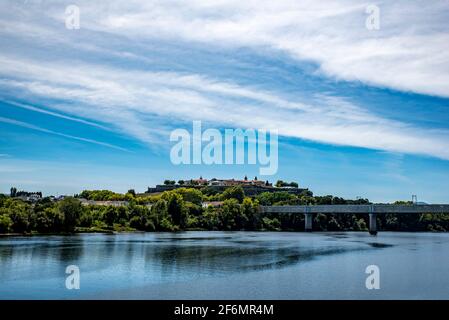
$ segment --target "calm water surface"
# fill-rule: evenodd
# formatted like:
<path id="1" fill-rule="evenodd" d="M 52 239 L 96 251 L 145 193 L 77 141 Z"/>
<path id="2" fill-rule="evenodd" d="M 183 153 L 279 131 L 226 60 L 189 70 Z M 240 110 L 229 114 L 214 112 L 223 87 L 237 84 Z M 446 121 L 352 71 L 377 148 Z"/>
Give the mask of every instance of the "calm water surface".
<path id="1" fill-rule="evenodd" d="M 40 299 L 275 299 L 449 299 L 449 234 L 419 233 L 398 233 L 380 232 L 377 237 L 355 232 L 332 233 L 216 232 L 186 232 L 182 233 L 140 233 L 109 235 L 95 234 L 84 234 L 69 236 L 8 237 L 0 239 L 0 299 L 17 299 L 21 298 Z M 70 265 L 77 265 L 81 272 L 81 290 L 67 290 L 65 286 L 66 267 Z M 380 290 L 366 290 L 366 267 L 373 264 L 380 267 Z"/>

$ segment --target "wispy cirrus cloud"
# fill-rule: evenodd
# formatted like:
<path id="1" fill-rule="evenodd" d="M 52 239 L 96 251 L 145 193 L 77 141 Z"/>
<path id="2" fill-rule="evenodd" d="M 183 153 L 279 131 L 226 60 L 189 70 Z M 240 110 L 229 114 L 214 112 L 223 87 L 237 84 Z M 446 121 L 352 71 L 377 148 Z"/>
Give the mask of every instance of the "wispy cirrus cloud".
<path id="1" fill-rule="evenodd" d="M 18 93 L 30 101 L 42 99 L 52 100 L 47 111 L 74 121 L 97 121 L 148 144 L 158 143 L 174 123 L 201 120 L 219 125 L 278 129 L 282 135 L 332 144 L 428 155 L 449 160 L 448 130 L 422 128 L 416 125 L 383 117 L 337 93 L 321 93 L 319 89 L 314 93 L 286 92 L 275 88 L 271 90 L 263 87 L 256 77 L 242 85 L 238 75 L 223 78 L 207 74 L 178 60 L 175 52 L 169 57 L 172 68 L 158 68 L 142 49 L 156 41 L 196 45 L 217 50 L 226 49 L 238 60 L 239 48 L 246 48 L 255 52 L 266 50 L 270 54 L 286 54 L 297 62 L 307 61 L 316 64 L 318 73 L 332 79 L 352 81 L 418 93 L 449 97 L 449 38 L 446 25 L 448 1 L 437 1 L 424 7 L 421 1 L 401 1 L 394 4 L 378 3 L 381 9 L 381 30 L 373 32 L 365 28 L 367 2 L 347 0 L 341 1 L 213 1 L 131 1 L 124 2 L 112 1 L 106 2 L 78 1 L 81 11 L 81 28 L 79 34 L 64 30 L 64 2 L 45 1 L 25 7 L 6 1 L 1 4 L 0 35 L 11 42 L 36 51 L 0 55 L 0 87 L 9 92 Z M 129 61 L 146 63 L 141 67 L 129 67 Z M 90 59 L 89 53 L 110 59 Z"/>
<path id="2" fill-rule="evenodd" d="M 111 148 L 122 151 L 128 152 L 128 150 L 124 148 L 118 146 L 103 142 L 95 140 L 67 134 L 51 130 L 37 126 L 32 124 L 17 120 L 3 117 L 0 116 L 0 122 L 25 128 L 33 130 L 66 138 L 84 142 L 95 144 Z"/>
<path id="3" fill-rule="evenodd" d="M 94 51 L 106 51 L 123 57 L 146 58 L 123 49 L 117 50 L 113 48 L 118 36 L 126 38 L 130 42 L 150 43 L 156 40 L 193 42 L 216 48 L 251 48 L 255 50 L 266 49 L 287 54 L 299 61 L 311 61 L 317 64 L 321 72 L 328 76 L 350 81 L 360 81 L 367 84 L 420 93 L 449 97 L 449 58 L 446 53 L 449 49 L 449 29 L 446 22 L 449 16 L 449 2 L 445 0 L 428 2 L 423 0 L 411 1 L 403 0 L 394 2 L 349 0 L 327 1 L 295 1 L 291 0 L 269 1 L 205 1 L 159 0 L 143 1 L 139 0 L 103 2 L 80 0 L 75 3 L 81 8 L 82 29 L 86 38 L 70 45 Z M 44 1 L 26 4 L 5 0 L 0 6 L 2 13 L 0 23 L 3 34 L 49 42 L 70 44 L 71 39 L 64 30 L 64 9 L 71 1 Z M 377 4 L 380 9 L 381 30 L 371 31 L 365 27 L 367 5 Z M 100 38 L 111 37 L 111 45 L 98 45 Z M 94 37 L 89 41 L 88 32 Z"/>
<path id="4" fill-rule="evenodd" d="M 20 108 L 35 112 L 41 113 L 55 117 L 77 122 L 91 126 L 92 126 L 105 130 L 110 130 L 108 127 L 101 125 L 97 123 L 74 117 L 69 116 L 51 111 L 25 104 L 7 100 L 3 101 L 9 104 L 7 105 L 11 105 Z"/>
<path id="5" fill-rule="evenodd" d="M 449 97 L 449 45 L 449 34 L 446 22 L 449 16 L 449 4 L 447 0 L 435 1 L 415 1 L 375 2 L 380 7 L 381 29 L 376 31 L 366 30 L 365 21 L 368 16 L 364 10 L 374 2 L 356 0 L 324 1 L 294 1 L 290 0 L 272 1 L 200 1 L 164 0 L 142 1 L 133 0 L 125 2 L 113 1 L 101 4 L 90 1 L 80 1 L 84 28 L 111 35 L 119 35 L 137 41 L 150 41 L 156 39 L 175 41 L 179 40 L 200 43 L 214 47 L 267 49 L 285 53 L 300 61 L 311 61 L 318 64 L 320 71 L 326 75 L 339 79 L 364 82 L 368 84 L 413 92 Z M 56 20 L 63 20 L 58 7 L 50 6 L 49 14 Z"/>
<path id="6" fill-rule="evenodd" d="M 229 126 L 277 129 L 281 135 L 340 145 L 345 145 L 400 152 L 423 154 L 449 159 L 449 149 L 448 132 L 444 130 L 423 129 L 404 123 L 383 118 L 369 112 L 340 97 L 321 95 L 307 102 L 286 99 L 276 94 L 196 75 L 179 74 L 171 72 L 151 72 L 121 69 L 78 63 L 76 68 L 62 64 L 38 62 L 0 56 L 0 61 L 5 66 L 0 73 L 16 75 L 14 81 L 4 81 L 1 85 L 22 90 L 37 96 L 74 102 L 73 105 L 55 104 L 53 108 L 87 118 L 109 123 L 122 132 L 147 143 L 154 143 L 155 139 L 152 130 L 156 124 L 151 121 L 156 117 L 182 122 L 200 119 L 211 123 Z M 152 116 L 146 119 L 147 114 Z"/>

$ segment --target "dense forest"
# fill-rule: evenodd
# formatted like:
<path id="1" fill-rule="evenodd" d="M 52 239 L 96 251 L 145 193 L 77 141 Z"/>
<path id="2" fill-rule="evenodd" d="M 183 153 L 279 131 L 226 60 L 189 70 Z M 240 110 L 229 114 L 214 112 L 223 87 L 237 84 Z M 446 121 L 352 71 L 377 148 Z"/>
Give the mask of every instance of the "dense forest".
<path id="1" fill-rule="evenodd" d="M 181 188 L 156 195 L 139 196 L 131 189 L 124 195 L 105 190 L 84 191 L 80 194 L 56 202 L 49 198 L 43 198 L 33 204 L 16 198 L 0 195 L 0 233 L 20 233 L 24 234 L 45 233 L 100 232 L 131 231 L 232 230 L 304 231 L 304 216 L 299 214 L 259 214 L 258 205 L 366 204 L 370 203 L 367 199 L 349 200 L 331 196 L 314 196 L 308 190 L 298 196 L 284 192 L 265 192 L 253 197 L 247 197 L 241 187 L 230 187 L 222 193 L 217 193 L 205 186 L 203 189 Z M 378 215 L 379 230 L 404 231 L 449 231 L 449 215 L 444 214 L 434 215 L 427 214 L 405 215 Z M 367 231 L 367 215 L 361 214 L 330 215 L 316 214 L 314 218 L 314 231 Z M 120 206 L 104 205 L 82 205 L 80 198 L 90 200 L 127 200 L 127 205 Z M 206 206 L 202 204 L 217 200 L 214 205 Z"/>

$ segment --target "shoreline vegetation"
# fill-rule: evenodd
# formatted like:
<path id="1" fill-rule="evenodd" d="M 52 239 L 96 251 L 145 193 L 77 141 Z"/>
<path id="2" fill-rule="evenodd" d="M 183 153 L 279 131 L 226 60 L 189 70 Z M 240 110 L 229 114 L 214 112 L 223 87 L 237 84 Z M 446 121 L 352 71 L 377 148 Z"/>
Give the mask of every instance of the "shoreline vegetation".
<path id="1" fill-rule="evenodd" d="M 261 214 L 258 209 L 259 205 L 296 205 L 351 204 L 370 204 L 368 199 L 349 200 L 329 195 L 325 196 L 313 196 L 312 192 L 305 190 L 298 195 L 282 191 L 278 192 L 265 192 L 247 197 L 242 186 L 234 186 L 226 189 L 221 193 L 206 187 L 200 189 L 185 187 L 156 194 L 141 196 L 130 190 L 124 195 L 107 190 L 86 190 L 77 195 L 56 201 L 47 196 L 32 203 L 17 198 L 0 195 L 0 236 L 27 235 L 60 235 L 78 233 L 101 233 L 166 231 L 170 232 L 183 231 L 304 231 L 304 216 L 296 214 Z M 423 214 L 403 215 L 387 214 L 378 216 L 379 229 L 386 231 L 433 231 L 444 232 L 449 230 L 449 214 Z M 345 214 L 333 215 L 315 214 L 314 219 L 314 231 L 367 231 L 368 214 Z M 125 203 L 120 205 L 108 204 L 114 201 L 121 201 Z M 411 204 L 411 202 L 396 202 L 397 204 Z M 101 206 L 96 202 L 104 202 Z"/>

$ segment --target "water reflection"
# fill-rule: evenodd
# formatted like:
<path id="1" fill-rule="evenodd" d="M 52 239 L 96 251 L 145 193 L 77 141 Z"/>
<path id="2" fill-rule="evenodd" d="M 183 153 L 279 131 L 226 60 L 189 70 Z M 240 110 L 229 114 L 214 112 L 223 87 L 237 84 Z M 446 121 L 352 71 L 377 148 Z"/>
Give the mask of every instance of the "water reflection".
<path id="1" fill-rule="evenodd" d="M 229 232 L 186 232 L 182 233 L 141 233 L 106 235 L 96 234 L 85 234 L 70 236 L 26 237 L 4 238 L 0 239 L 0 298 L 21 298 L 32 292 L 41 292 L 30 297 L 65 297 L 68 293 L 64 290 L 65 268 L 71 264 L 79 265 L 83 281 L 83 294 L 154 284 L 172 283 L 179 281 L 192 281 L 205 277 L 216 278 L 237 274 L 242 275 L 257 272 L 269 272 L 291 268 L 300 268 L 303 263 L 340 255 L 350 257 L 355 261 L 374 252 L 396 248 L 409 250 L 424 245 L 432 247 L 436 244 L 448 246 L 448 236 L 430 235 L 390 234 L 376 237 L 372 237 L 364 233 L 315 233 L 311 234 L 297 233 Z M 348 268 L 348 261 L 344 261 L 341 268 Z"/>

